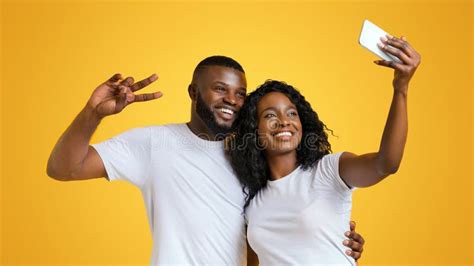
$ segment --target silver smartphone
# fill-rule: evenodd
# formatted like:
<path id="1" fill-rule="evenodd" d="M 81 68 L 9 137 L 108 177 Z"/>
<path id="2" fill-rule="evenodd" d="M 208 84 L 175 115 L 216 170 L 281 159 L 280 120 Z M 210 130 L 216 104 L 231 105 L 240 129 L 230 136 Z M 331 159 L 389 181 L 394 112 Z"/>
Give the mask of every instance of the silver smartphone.
<path id="1" fill-rule="evenodd" d="M 385 37 L 389 34 L 373 23 L 366 19 L 363 23 L 361 33 L 359 39 L 359 44 L 373 53 L 379 57 L 385 60 L 389 61 L 402 62 L 398 58 L 390 54 L 386 53 L 377 46 L 377 43 L 381 43 L 380 37 Z"/>

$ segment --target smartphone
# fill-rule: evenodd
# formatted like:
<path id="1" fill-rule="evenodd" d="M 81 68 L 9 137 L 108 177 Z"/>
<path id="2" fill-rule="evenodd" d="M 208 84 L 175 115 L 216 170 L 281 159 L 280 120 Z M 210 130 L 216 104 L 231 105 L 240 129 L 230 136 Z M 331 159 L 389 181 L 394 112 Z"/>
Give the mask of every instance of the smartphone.
<path id="1" fill-rule="evenodd" d="M 390 54 L 386 53 L 378 47 L 377 43 L 381 43 L 380 37 L 386 37 L 387 33 L 379 27 L 366 19 L 363 23 L 361 33 L 359 39 L 359 44 L 381 58 L 388 61 L 393 61 L 401 63 L 401 60 L 394 56 Z"/>

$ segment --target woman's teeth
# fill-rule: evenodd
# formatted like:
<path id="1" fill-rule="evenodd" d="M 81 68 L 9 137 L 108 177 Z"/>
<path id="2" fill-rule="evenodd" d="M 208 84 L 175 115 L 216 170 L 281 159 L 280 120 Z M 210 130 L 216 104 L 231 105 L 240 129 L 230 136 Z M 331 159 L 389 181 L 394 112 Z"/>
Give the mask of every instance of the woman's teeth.
<path id="1" fill-rule="evenodd" d="M 274 135 L 277 137 L 288 136 L 292 136 L 292 133 L 290 132 L 281 132 Z"/>

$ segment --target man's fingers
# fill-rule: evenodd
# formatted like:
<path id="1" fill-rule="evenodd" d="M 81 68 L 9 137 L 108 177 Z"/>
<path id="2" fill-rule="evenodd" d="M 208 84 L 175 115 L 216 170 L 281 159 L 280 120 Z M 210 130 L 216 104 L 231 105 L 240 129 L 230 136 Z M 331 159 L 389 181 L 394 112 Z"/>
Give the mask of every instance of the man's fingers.
<path id="1" fill-rule="evenodd" d="M 133 77 L 127 77 L 127 78 L 121 81 L 120 84 L 120 85 L 127 86 L 127 87 L 133 84 L 134 82 L 134 81 Z"/>
<path id="2" fill-rule="evenodd" d="M 112 83 L 114 83 L 118 81 L 122 78 L 122 75 L 119 73 L 117 73 L 113 75 L 107 82 Z"/>
<path id="3" fill-rule="evenodd" d="M 158 76 L 155 74 L 153 74 L 153 75 L 132 85 L 131 84 L 131 88 L 132 92 L 139 90 L 150 84 L 158 79 Z"/>
<path id="4" fill-rule="evenodd" d="M 135 95 L 134 102 L 137 102 L 148 101 L 160 98 L 163 95 L 162 92 L 154 92 L 156 93 L 151 93 L 141 94 Z"/>
<path id="5" fill-rule="evenodd" d="M 356 224 L 355 221 L 350 221 L 350 229 L 351 231 L 355 231 Z"/>
<path id="6" fill-rule="evenodd" d="M 350 239 L 354 241 L 363 245 L 365 244 L 365 240 L 361 235 L 354 231 L 349 231 L 345 233 L 345 236 Z"/>
<path id="7" fill-rule="evenodd" d="M 360 252 L 355 252 L 348 250 L 347 249 L 345 253 L 349 256 L 353 257 L 356 261 L 357 260 L 360 258 L 361 254 Z"/>
<path id="8" fill-rule="evenodd" d="M 362 251 L 363 253 L 363 248 L 365 241 L 363 237 L 355 231 L 356 224 L 354 221 L 350 221 L 350 231 L 345 232 L 345 236 L 350 239 L 347 239 L 343 241 L 343 245 L 350 248 L 352 250 L 346 250 L 346 254 L 352 257 L 357 261 L 361 256 Z"/>
<path id="9" fill-rule="evenodd" d="M 347 239 L 343 241 L 343 245 L 350 248 L 354 251 L 358 252 L 362 252 L 363 246 L 362 244 L 356 241 L 349 239 Z"/>
<path id="10" fill-rule="evenodd" d="M 361 244 L 362 245 L 366 244 L 365 243 L 365 239 L 361 236 L 363 235 L 357 234 L 359 233 L 354 232 L 352 239 L 357 242 Z"/>
<path id="11" fill-rule="evenodd" d="M 127 104 L 127 88 L 121 85 L 120 90 L 116 104 L 115 109 L 116 112 L 120 112 Z"/>

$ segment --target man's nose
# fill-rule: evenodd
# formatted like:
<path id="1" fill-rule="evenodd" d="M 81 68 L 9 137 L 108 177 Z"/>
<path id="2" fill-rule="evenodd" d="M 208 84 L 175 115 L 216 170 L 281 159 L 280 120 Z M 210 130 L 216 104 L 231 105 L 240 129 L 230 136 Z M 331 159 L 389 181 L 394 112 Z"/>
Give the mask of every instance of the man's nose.
<path id="1" fill-rule="evenodd" d="M 231 105 L 236 105 L 236 100 L 237 102 L 235 95 L 234 95 L 231 93 L 227 93 L 224 98 L 224 102 L 225 102 Z"/>

